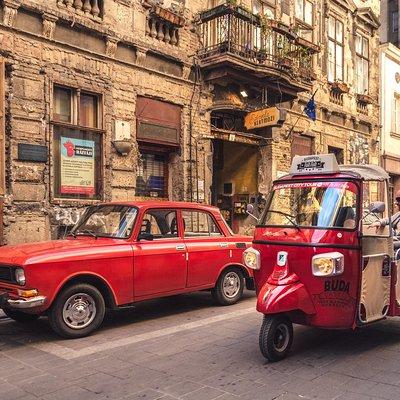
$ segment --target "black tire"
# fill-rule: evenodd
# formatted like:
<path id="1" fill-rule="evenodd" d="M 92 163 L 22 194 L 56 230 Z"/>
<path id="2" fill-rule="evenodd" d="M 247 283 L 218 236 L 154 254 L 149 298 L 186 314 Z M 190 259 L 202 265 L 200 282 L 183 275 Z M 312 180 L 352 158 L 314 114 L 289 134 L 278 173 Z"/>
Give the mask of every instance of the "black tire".
<path id="1" fill-rule="evenodd" d="M 21 311 L 4 308 L 3 311 L 7 317 L 8 317 L 18 322 L 23 323 L 31 322 L 37 320 L 40 316 L 36 314 L 30 314 L 22 312 Z"/>
<path id="2" fill-rule="evenodd" d="M 241 270 L 237 268 L 228 268 L 222 272 L 215 286 L 212 290 L 212 295 L 215 301 L 224 306 L 230 305 L 234 304 L 241 299 L 243 293 L 244 287 L 244 278 L 243 274 Z M 228 290 L 224 285 L 229 278 L 235 284 L 235 288 L 232 287 L 231 295 L 228 294 Z M 236 284 L 238 285 L 236 289 Z"/>
<path id="3" fill-rule="evenodd" d="M 261 328 L 259 336 L 259 344 L 261 352 L 266 359 L 271 362 L 279 361 L 285 358 L 289 352 L 293 341 L 293 328 L 292 323 L 285 315 L 275 315 L 273 316 L 265 316 Z"/>
<path id="4" fill-rule="evenodd" d="M 50 326 L 58 335 L 67 338 L 79 338 L 87 336 L 98 328 L 103 321 L 105 313 L 105 302 L 103 296 L 97 288 L 88 284 L 80 283 L 82 284 L 75 284 L 66 288 L 58 295 L 51 308 L 48 315 Z M 73 316 L 67 315 L 67 312 L 71 313 L 71 310 L 74 311 Z M 80 318 L 88 317 L 84 320 L 79 322 Z M 66 306 L 68 311 L 64 312 Z M 82 306 L 84 310 L 82 315 Z M 70 305 L 69 309 L 66 304 Z"/>

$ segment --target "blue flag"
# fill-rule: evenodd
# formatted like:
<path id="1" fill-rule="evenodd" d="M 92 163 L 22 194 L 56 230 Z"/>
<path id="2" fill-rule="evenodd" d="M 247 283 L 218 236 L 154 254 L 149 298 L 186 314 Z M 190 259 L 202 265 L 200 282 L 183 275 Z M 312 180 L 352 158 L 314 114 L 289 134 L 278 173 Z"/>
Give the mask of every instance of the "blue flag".
<path id="1" fill-rule="evenodd" d="M 304 112 L 311 120 L 316 121 L 316 105 L 314 99 L 314 94 L 309 101 L 304 109 Z"/>

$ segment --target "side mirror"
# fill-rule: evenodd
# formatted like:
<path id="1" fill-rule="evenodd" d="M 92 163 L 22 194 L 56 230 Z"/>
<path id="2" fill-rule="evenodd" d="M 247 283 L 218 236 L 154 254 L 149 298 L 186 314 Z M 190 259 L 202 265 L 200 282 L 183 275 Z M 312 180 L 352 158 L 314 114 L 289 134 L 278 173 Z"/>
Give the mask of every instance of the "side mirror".
<path id="1" fill-rule="evenodd" d="M 247 204 L 246 211 L 247 214 L 253 218 L 258 222 L 259 222 L 259 218 L 257 217 L 253 214 L 254 212 L 254 208 L 253 204 Z"/>
<path id="2" fill-rule="evenodd" d="M 377 201 L 370 204 L 368 208 L 370 213 L 374 213 L 375 214 L 380 213 L 384 213 L 386 208 L 386 206 L 384 202 Z"/>
<path id="3" fill-rule="evenodd" d="M 143 232 L 141 233 L 139 233 L 138 237 L 138 241 L 145 240 L 149 241 L 153 241 L 154 240 L 154 236 L 152 234 Z"/>

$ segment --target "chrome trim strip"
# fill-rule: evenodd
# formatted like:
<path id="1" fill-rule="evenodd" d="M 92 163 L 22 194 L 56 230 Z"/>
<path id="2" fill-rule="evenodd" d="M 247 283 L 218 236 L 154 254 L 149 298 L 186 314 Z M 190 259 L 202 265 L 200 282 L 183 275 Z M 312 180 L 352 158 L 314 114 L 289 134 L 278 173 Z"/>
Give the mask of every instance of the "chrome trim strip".
<path id="1" fill-rule="evenodd" d="M 25 309 L 37 307 L 43 305 L 47 297 L 43 296 L 37 296 L 35 297 L 29 298 L 25 300 L 19 299 L 15 300 L 11 299 L 8 299 L 7 303 L 9 304 L 11 308 L 16 309 Z"/>

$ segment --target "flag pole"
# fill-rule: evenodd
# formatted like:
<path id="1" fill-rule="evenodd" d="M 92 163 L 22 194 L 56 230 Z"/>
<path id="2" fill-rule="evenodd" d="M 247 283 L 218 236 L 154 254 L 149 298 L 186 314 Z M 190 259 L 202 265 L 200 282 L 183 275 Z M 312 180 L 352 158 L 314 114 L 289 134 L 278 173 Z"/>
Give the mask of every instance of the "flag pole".
<path id="1" fill-rule="evenodd" d="M 292 134 L 294 129 L 298 123 L 300 119 L 302 116 L 302 114 L 300 114 L 288 133 L 284 138 L 284 140 L 288 140 L 289 138 Z M 312 95 L 312 98 L 311 96 L 310 100 L 314 98 L 319 89 L 320 88 L 317 88 Z"/>

